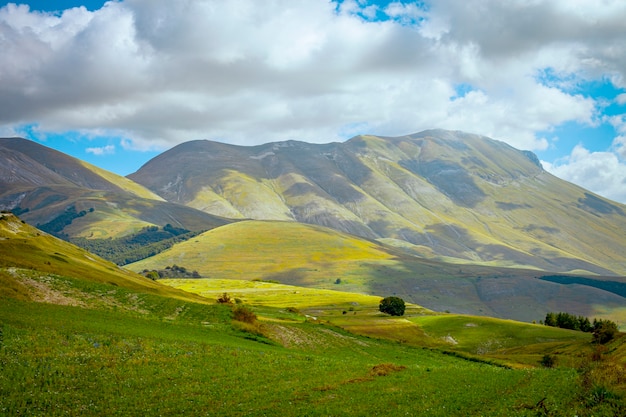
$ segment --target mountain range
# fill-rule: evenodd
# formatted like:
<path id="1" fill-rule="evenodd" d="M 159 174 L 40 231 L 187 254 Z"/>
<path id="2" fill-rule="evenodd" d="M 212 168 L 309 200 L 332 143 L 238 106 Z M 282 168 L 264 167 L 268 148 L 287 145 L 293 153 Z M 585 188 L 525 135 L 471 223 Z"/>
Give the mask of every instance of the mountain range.
<path id="1" fill-rule="evenodd" d="M 565 310 L 579 314 L 608 316 L 620 322 L 623 312 L 626 268 L 626 207 L 548 174 L 533 153 L 517 150 L 500 141 L 456 131 L 432 130 L 401 137 L 358 136 L 342 143 L 316 144 L 292 141 L 244 147 L 203 140 L 183 143 L 157 156 L 128 177 L 122 177 L 26 139 L 16 138 L 0 139 L 0 210 L 10 210 L 32 225 L 67 238 L 116 239 L 152 226 L 170 226 L 205 233 L 128 267 L 133 270 L 160 269 L 175 263 L 196 269 L 204 276 L 270 280 L 321 288 L 335 288 L 371 294 L 396 294 L 427 308 L 526 320 L 537 320 L 547 311 Z"/>
<path id="2" fill-rule="evenodd" d="M 517 150 L 499 141 L 460 132 L 434 130 L 403 137 L 358 136 L 346 142 L 318 145 L 292 141 L 245 147 L 206 141 L 194 141 L 181 144 L 153 159 L 128 177 L 164 199 L 216 215 L 236 219 L 279 220 L 316 224 L 402 248 L 415 255 L 442 261 L 529 268 L 560 272 L 626 275 L 625 253 L 626 207 L 598 196 L 546 172 L 534 154 Z"/>

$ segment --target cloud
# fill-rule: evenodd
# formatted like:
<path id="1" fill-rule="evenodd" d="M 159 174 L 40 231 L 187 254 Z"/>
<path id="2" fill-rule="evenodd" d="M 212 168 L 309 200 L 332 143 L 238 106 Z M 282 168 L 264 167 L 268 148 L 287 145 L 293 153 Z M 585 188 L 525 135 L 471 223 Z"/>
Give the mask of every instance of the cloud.
<path id="1" fill-rule="evenodd" d="M 626 162 L 619 154 L 623 155 L 623 147 L 626 142 L 623 137 L 619 137 L 613 142 L 618 152 L 592 152 L 578 144 L 573 150 L 570 155 L 553 164 L 544 162 L 543 164 L 547 171 L 561 178 L 581 186 L 598 194 L 622 203 L 626 203 Z"/>
<path id="2" fill-rule="evenodd" d="M 97 156 L 106 155 L 111 155 L 115 153 L 115 146 L 113 145 L 105 145 L 107 146 L 99 147 L 94 147 L 86 148 L 85 151 L 94 155 L 99 155 Z"/>
<path id="3" fill-rule="evenodd" d="M 327 142 L 362 133 L 400 135 L 437 127 L 463 130 L 495 137 L 523 149 L 544 149 L 548 143 L 536 134 L 568 121 L 594 124 L 599 104 L 590 99 L 541 82 L 535 75 L 546 67 L 576 80 L 606 75 L 617 85 L 625 84 L 626 52 L 625 33 L 626 7 L 622 1 L 604 1 L 602 8 L 585 1 L 465 2 L 440 0 L 419 8 L 417 3 L 392 2 L 383 9 L 362 1 L 328 2 L 316 0 L 259 2 L 254 0 L 209 1 L 126 0 L 106 3 L 100 10 L 70 9 L 60 15 L 32 12 L 25 6 L 8 5 L 0 9 L 0 109 L 0 128 L 6 131 L 36 123 L 39 131 L 107 131 L 124 138 L 124 148 L 166 148 L 183 141 L 204 138 L 244 144 L 290 139 Z M 458 84 L 469 84 L 473 89 L 462 97 L 455 97 Z"/>

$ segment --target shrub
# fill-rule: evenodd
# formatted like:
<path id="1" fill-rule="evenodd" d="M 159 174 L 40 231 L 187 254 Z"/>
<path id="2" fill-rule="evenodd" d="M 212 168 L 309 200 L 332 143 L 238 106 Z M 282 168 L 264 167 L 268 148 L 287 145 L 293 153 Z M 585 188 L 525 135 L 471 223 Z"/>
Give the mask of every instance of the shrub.
<path id="1" fill-rule="evenodd" d="M 593 343 L 605 344 L 614 339 L 615 336 L 618 332 L 618 328 L 616 323 L 609 320 L 594 320 L 593 329 Z"/>
<path id="2" fill-rule="evenodd" d="M 393 296 L 382 299 L 379 305 L 379 311 L 394 316 L 402 316 L 405 311 L 405 301 L 398 297 Z"/>
<path id="3" fill-rule="evenodd" d="M 244 306 L 238 306 L 233 309 L 233 318 L 234 320 L 246 323 L 253 324 L 256 322 L 257 318 L 256 314 L 249 308 Z"/>
<path id="4" fill-rule="evenodd" d="M 548 368 L 554 368 L 556 365 L 556 357 L 552 355 L 548 354 L 544 355 L 540 363 L 543 367 Z"/>
<path id="5" fill-rule="evenodd" d="M 217 298 L 217 302 L 221 304 L 231 304 L 232 302 L 232 300 L 230 296 L 226 292 L 221 295 L 221 296 Z"/>

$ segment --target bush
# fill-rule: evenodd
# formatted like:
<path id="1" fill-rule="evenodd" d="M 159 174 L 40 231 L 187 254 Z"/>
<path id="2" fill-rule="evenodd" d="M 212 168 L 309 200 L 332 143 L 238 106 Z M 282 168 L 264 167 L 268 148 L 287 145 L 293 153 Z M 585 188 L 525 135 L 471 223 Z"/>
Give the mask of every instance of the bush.
<path id="1" fill-rule="evenodd" d="M 257 318 L 256 314 L 249 308 L 244 306 L 238 306 L 233 309 L 233 318 L 234 320 L 246 323 L 253 324 L 256 322 Z"/>
<path id="2" fill-rule="evenodd" d="M 405 309 L 405 301 L 398 297 L 393 296 L 382 299 L 379 305 L 379 311 L 394 316 L 400 316 L 404 315 Z"/>
<path id="3" fill-rule="evenodd" d="M 548 368 L 554 368 L 556 365 L 556 357 L 552 355 L 548 354 L 544 355 L 540 363 L 543 367 Z"/>
<path id="4" fill-rule="evenodd" d="M 594 320 L 593 329 L 593 343 L 605 344 L 614 339 L 615 336 L 618 332 L 618 327 L 616 323 L 609 320 Z"/>
<path id="5" fill-rule="evenodd" d="M 221 304 L 231 304 L 232 302 L 232 300 L 230 296 L 226 292 L 221 295 L 221 296 L 217 298 L 217 302 Z"/>

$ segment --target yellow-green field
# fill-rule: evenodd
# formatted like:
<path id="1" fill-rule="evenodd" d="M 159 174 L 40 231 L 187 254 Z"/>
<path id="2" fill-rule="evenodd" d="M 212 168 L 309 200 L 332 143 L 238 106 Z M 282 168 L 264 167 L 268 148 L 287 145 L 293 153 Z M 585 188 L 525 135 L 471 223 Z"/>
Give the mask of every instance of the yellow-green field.
<path id="1" fill-rule="evenodd" d="M 273 310 L 265 310 L 261 307 L 286 309 L 300 312 L 302 317 L 315 322 L 332 324 L 356 334 L 434 348 L 440 348 L 480 357 L 499 360 L 503 363 L 536 365 L 543 355 L 570 347 L 578 351 L 589 343 L 591 338 L 589 334 L 540 325 L 485 317 L 436 313 L 419 306 L 408 304 L 404 317 L 391 317 L 379 312 L 378 306 L 382 297 L 330 290 L 298 287 L 268 282 L 240 280 L 210 279 L 164 279 L 161 283 L 215 300 L 226 292 L 235 302 L 260 308 L 259 313 L 273 315 Z M 272 317 L 265 316 L 265 320 L 272 321 Z"/>
<path id="2" fill-rule="evenodd" d="M 157 282 L 182 290 L 198 294 L 204 297 L 214 300 L 225 292 L 242 303 L 254 306 L 265 306 L 281 308 L 295 308 L 301 310 L 323 307 L 327 309 L 336 309 L 353 307 L 357 306 L 361 309 L 365 308 L 369 309 L 377 308 L 382 297 L 354 293 L 301 287 L 258 281 L 223 279 L 162 279 Z"/>
<path id="3" fill-rule="evenodd" d="M 291 222 L 243 221 L 214 229 L 150 258 L 126 266 L 138 273 L 145 269 L 161 269 L 167 266 L 177 265 L 198 271 L 202 277 L 225 279 L 264 280 L 278 280 L 283 283 L 303 285 L 332 286 L 337 278 L 350 287 L 345 289 L 361 288 L 371 273 L 370 264 L 395 265 L 394 256 L 372 242 L 320 227 Z"/>

